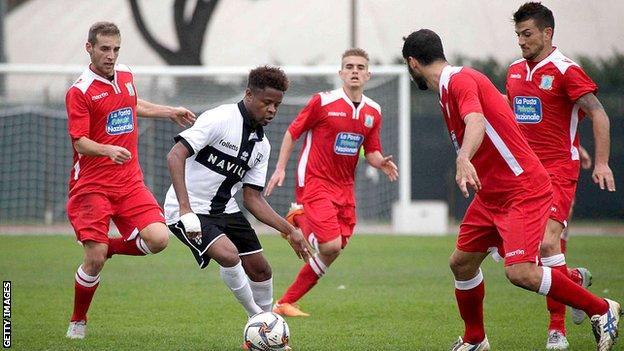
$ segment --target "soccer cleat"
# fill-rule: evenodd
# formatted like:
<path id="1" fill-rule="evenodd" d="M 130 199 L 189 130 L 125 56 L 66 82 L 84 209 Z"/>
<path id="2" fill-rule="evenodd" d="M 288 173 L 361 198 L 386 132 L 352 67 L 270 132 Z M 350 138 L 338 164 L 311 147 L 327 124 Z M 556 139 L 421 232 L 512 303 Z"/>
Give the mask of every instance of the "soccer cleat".
<path id="1" fill-rule="evenodd" d="M 297 227 L 294 221 L 294 217 L 297 215 L 303 215 L 304 213 L 303 205 L 295 203 L 291 203 L 291 205 L 288 212 L 285 217 L 286 220 L 292 225 L 296 227 Z"/>
<path id="2" fill-rule="evenodd" d="M 589 270 L 583 267 L 579 267 L 570 270 L 571 279 L 577 283 L 587 289 L 592 283 L 592 276 Z M 582 323 L 585 319 L 587 315 L 584 311 L 579 309 L 571 308 L 571 312 L 573 323 L 578 325 Z"/>
<path id="3" fill-rule="evenodd" d="M 84 339 L 86 335 L 86 321 L 82 320 L 84 321 L 74 321 L 70 322 L 66 335 L 67 338 L 72 339 Z"/>
<path id="4" fill-rule="evenodd" d="M 300 310 L 299 306 L 297 304 L 283 303 L 276 303 L 273 309 L 273 312 L 282 316 L 291 317 L 307 317 L 311 315 Z"/>
<path id="5" fill-rule="evenodd" d="M 622 312 L 620 304 L 610 299 L 605 299 L 609 305 L 608 311 L 602 315 L 595 315 L 591 317 L 592 328 L 597 344 L 597 351 L 609 351 L 617 341 L 618 335 L 618 325 Z"/>
<path id="6" fill-rule="evenodd" d="M 566 336 L 558 330 L 549 330 L 548 337 L 546 345 L 546 350 L 567 350 L 569 346 Z"/>
<path id="7" fill-rule="evenodd" d="M 470 344 L 463 341 L 462 337 L 459 337 L 457 341 L 451 346 L 450 351 L 490 351 L 490 346 L 486 335 L 484 340 L 477 344 Z"/>

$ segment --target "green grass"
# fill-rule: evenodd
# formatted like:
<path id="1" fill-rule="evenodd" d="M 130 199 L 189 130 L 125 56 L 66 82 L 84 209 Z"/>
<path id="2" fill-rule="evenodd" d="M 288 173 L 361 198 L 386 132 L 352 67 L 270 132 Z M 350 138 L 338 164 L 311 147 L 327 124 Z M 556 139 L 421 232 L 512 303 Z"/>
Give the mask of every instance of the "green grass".
<path id="1" fill-rule="evenodd" d="M 242 340 L 242 328 L 246 320 L 244 312 L 221 281 L 214 261 L 206 270 L 199 270 L 187 249 L 174 239 L 164 253 L 144 258 L 116 256 L 106 265 L 89 314 L 88 338 L 82 341 L 66 340 L 64 336 L 73 302 L 73 275 L 82 258 L 82 251 L 71 236 L 0 236 L 0 274 L 3 280 L 12 280 L 12 311 L 13 349 L 22 350 L 238 350 Z M 347 249 L 318 284 L 301 302 L 304 309 L 313 315 L 307 319 L 289 319 L 293 350 L 446 350 L 464 329 L 456 309 L 452 278 L 446 260 L 454 245 L 454 237 L 360 236 L 351 241 Z M 494 350 L 543 350 L 546 338 L 547 316 L 544 299 L 536 294 L 514 287 L 505 280 L 502 265 L 487 259 L 484 265 L 486 284 L 485 314 L 488 337 Z M 591 268 L 594 276 L 592 291 L 624 302 L 624 261 L 622 237 L 573 237 L 567 262 Z M 275 297 L 279 297 L 295 275 L 301 264 L 278 236 L 262 236 L 261 240 L 274 271 Z M 568 322 L 568 337 L 573 350 L 591 350 L 595 348 L 588 321 L 579 327 Z"/>

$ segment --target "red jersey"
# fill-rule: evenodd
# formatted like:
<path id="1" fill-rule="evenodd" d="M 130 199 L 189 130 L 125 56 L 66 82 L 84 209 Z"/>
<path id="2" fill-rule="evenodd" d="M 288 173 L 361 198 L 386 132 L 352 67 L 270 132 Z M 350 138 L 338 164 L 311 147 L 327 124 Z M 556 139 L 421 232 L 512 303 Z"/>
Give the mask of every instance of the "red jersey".
<path id="1" fill-rule="evenodd" d="M 446 66 L 443 70 L 440 79 L 440 104 L 451 139 L 457 152 L 461 147 L 465 130 L 464 117 L 470 113 L 484 114 L 486 131 L 482 143 L 471 160 L 483 187 L 477 195 L 483 199 L 495 202 L 505 201 L 510 196 L 516 195 L 530 189 L 534 189 L 549 185 L 548 176 L 539 160 L 522 135 L 509 105 L 488 78 L 479 72 L 470 68 Z"/>
<path id="2" fill-rule="evenodd" d="M 583 95 L 597 92 L 597 86 L 576 63 L 563 55 L 556 47 L 553 52 L 531 69 L 524 58 L 511 64 L 508 70 L 506 84 L 507 95 L 514 111 L 515 117 L 525 137 L 545 167 L 548 171 L 562 176 L 577 179 L 579 172 L 579 139 L 577 131 L 578 123 L 585 116 L 575 102 Z"/>
<path id="3" fill-rule="evenodd" d="M 101 188 L 117 190 L 132 186 L 143 181 L 143 177 L 138 158 L 138 133 L 136 108 L 137 102 L 136 89 L 133 82 L 133 75 L 126 66 L 118 65 L 115 69 L 114 79 L 110 81 L 98 75 L 88 67 L 68 91 L 66 95 L 66 105 L 68 117 L 68 129 L 72 143 L 84 136 L 98 143 L 116 145 L 126 148 L 132 155 L 131 159 L 120 165 L 116 164 L 107 157 L 81 155 L 74 148 L 73 159 L 74 164 L 70 173 L 69 192 L 71 196 L 79 190 Z"/>
<path id="4" fill-rule="evenodd" d="M 381 151 L 380 134 L 382 119 L 380 106 L 374 101 L 363 95 L 362 100 L 356 108 L 343 89 L 339 89 L 314 95 L 308 103 L 287 129 L 295 140 L 307 131 L 300 154 L 297 170 L 297 196 L 299 202 L 320 192 L 333 194 L 336 200 L 344 204 L 355 205 L 353 187 L 356 167 L 359 157 L 359 150 L 362 145 L 366 153 Z M 303 191 L 305 184 L 314 183 Z"/>

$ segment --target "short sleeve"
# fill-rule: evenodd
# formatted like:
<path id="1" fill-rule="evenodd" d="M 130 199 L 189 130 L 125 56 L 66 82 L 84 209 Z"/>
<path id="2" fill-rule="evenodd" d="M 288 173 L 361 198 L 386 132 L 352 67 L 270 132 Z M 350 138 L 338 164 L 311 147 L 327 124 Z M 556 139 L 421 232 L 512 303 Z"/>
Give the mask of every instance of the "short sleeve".
<path id="1" fill-rule="evenodd" d="M 371 153 L 377 151 L 383 153 L 382 150 L 380 138 L 380 134 L 382 123 L 382 119 L 381 115 L 378 115 L 375 121 L 373 126 L 370 131 L 366 137 L 363 145 L 365 154 Z"/>
<path id="2" fill-rule="evenodd" d="M 460 73 L 452 77 L 449 92 L 454 98 L 453 100 L 457 103 L 457 110 L 462 120 L 470 113 L 478 113 L 483 114 L 483 110 L 478 94 L 478 86 L 474 79 L 468 75 Z"/>
<path id="3" fill-rule="evenodd" d="M 597 94 L 597 86 L 585 72 L 578 66 L 574 65 L 569 67 L 566 71 L 564 75 L 564 89 L 568 97 L 571 101 L 575 101 L 584 95 L 591 93 Z"/>
<path id="4" fill-rule="evenodd" d="M 315 94 L 309 101 L 308 103 L 300 112 L 290 125 L 288 129 L 293 139 L 298 139 L 303 133 L 312 128 L 320 121 L 321 117 L 317 112 L 319 109 L 321 100 L 319 94 Z"/>
<path id="5" fill-rule="evenodd" d="M 193 153 L 196 153 L 203 149 L 205 146 L 214 144 L 222 133 L 225 123 L 224 119 L 214 113 L 210 110 L 202 113 L 191 127 L 181 132 L 175 139 L 177 141 L 181 141 L 180 139 L 186 141 L 185 146 L 192 148 Z"/>
<path id="6" fill-rule="evenodd" d="M 251 187 L 257 190 L 262 191 L 265 185 L 268 168 L 269 158 L 271 149 L 270 145 L 267 141 L 263 150 L 258 154 L 262 154 L 262 159 L 251 168 L 245 175 L 242 180 L 243 185 Z"/>
<path id="7" fill-rule="evenodd" d="M 89 105 L 83 93 L 77 88 L 73 87 L 68 90 L 66 97 L 66 107 L 68 119 L 68 131 L 73 142 L 83 137 L 89 137 L 90 125 L 90 118 Z"/>

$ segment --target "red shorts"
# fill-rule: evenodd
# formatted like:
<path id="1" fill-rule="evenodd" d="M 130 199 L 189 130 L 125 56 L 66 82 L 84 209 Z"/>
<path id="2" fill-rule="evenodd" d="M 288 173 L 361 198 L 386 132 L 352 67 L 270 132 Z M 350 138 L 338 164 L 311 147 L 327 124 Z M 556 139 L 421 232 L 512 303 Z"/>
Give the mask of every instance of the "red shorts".
<path id="1" fill-rule="evenodd" d="M 506 266 L 526 262 L 538 263 L 539 247 L 543 237 L 552 201 L 550 187 L 545 191 L 541 191 L 533 194 L 518 196 L 502 204 L 494 204 L 485 202 L 477 196 L 469 206 L 462 222 L 456 245 L 457 249 L 467 252 L 487 252 L 494 248 L 498 248 L 500 255 L 504 257 Z"/>
<path id="2" fill-rule="evenodd" d="M 570 210 L 574 202 L 577 184 L 577 180 L 572 179 L 553 174 L 550 174 L 550 177 L 553 189 L 553 202 L 549 218 L 563 224 L 566 228 L 568 224 L 567 222 Z"/>
<path id="3" fill-rule="evenodd" d="M 143 229 L 150 224 L 158 222 L 164 223 L 164 217 L 161 209 L 153 195 L 146 186 L 142 185 L 122 192 L 101 191 L 91 191 L 74 195 L 68 199 L 67 211 L 70 222 L 74 229 L 78 241 L 83 242 L 89 240 L 102 243 L 108 243 L 108 236 L 110 221 L 112 219 L 124 239 L 132 239 Z"/>
<path id="4" fill-rule="evenodd" d="M 340 237 L 342 238 L 342 248 L 346 246 L 350 237 L 352 236 L 354 227 L 356 223 L 356 213 L 355 206 L 349 205 L 339 205 L 332 202 L 330 198 L 324 197 L 320 197 L 304 203 L 304 215 L 307 222 L 310 233 L 304 233 L 312 238 L 308 240 L 315 243 L 325 243 Z"/>

